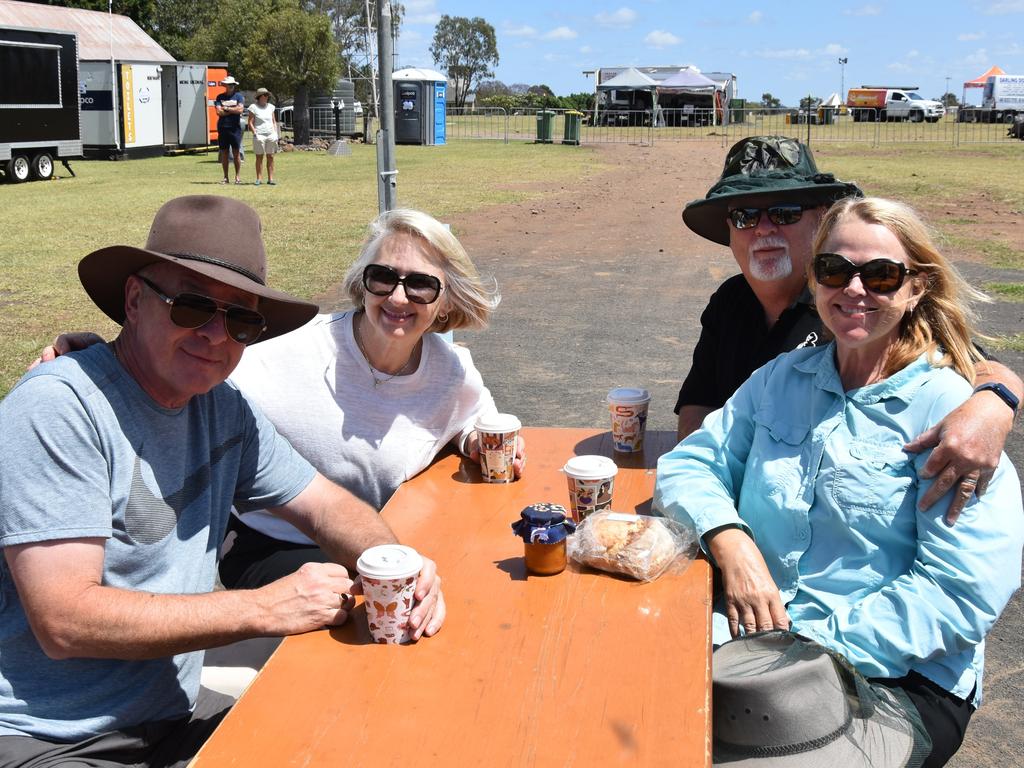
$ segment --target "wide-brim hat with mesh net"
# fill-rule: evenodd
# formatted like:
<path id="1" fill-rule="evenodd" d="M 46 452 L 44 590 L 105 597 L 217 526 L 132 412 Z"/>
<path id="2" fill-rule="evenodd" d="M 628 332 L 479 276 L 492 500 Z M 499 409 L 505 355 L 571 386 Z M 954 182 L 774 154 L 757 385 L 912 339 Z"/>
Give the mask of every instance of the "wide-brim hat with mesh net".
<path id="1" fill-rule="evenodd" d="M 81 283 L 92 300 L 108 316 L 120 325 L 125 321 L 125 284 L 129 276 L 154 263 L 168 262 L 258 296 L 258 310 L 266 319 L 266 329 L 255 343 L 286 333 L 307 323 L 318 311 L 317 305 L 266 286 L 267 266 L 260 219 L 255 210 L 240 201 L 224 196 L 194 195 L 174 198 L 163 205 L 156 214 L 144 249 L 120 244 L 91 252 L 80 261 L 78 269 Z"/>
<path id="2" fill-rule="evenodd" d="M 735 144 L 728 153 L 721 176 L 704 198 L 687 203 L 682 214 L 683 220 L 690 229 L 703 237 L 723 245 L 729 245 L 728 213 L 732 208 L 743 207 L 763 208 L 781 204 L 798 204 L 808 207 L 827 206 L 846 197 L 863 197 L 863 193 L 856 184 L 836 179 L 832 174 L 819 172 L 810 149 L 795 139 L 779 136 L 746 137 Z"/>
<path id="3" fill-rule="evenodd" d="M 846 768 L 919 768 L 930 749 L 930 741 L 915 707 L 903 693 L 869 682 L 839 655 L 814 642 L 788 632 L 774 631 L 741 637 L 719 647 L 713 655 L 713 765 L 734 768 L 820 768 L 825 765 Z"/>

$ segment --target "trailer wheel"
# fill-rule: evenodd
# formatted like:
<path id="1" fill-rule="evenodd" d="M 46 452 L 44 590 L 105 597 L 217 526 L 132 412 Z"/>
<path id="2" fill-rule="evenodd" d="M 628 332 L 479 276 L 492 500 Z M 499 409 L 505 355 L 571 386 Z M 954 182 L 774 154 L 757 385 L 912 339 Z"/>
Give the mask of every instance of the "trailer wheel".
<path id="1" fill-rule="evenodd" d="M 54 170 L 53 161 L 50 155 L 46 152 L 41 152 L 33 157 L 31 163 L 31 173 L 36 179 L 43 180 L 48 180 L 53 177 Z"/>
<path id="2" fill-rule="evenodd" d="M 9 180 L 14 183 L 20 183 L 28 180 L 30 173 L 30 166 L 28 158 L 23 155 L 15 155 L 8 160 L 6 166 L 6 175 Z"/>
<path id="3" fill-rule="evenodd" d="M 1016 113 L 1012 111 L 1008 111 L 1003 113 L 1003 122 L 1007 124 L 1011 124 L 1015 122 Z"/>

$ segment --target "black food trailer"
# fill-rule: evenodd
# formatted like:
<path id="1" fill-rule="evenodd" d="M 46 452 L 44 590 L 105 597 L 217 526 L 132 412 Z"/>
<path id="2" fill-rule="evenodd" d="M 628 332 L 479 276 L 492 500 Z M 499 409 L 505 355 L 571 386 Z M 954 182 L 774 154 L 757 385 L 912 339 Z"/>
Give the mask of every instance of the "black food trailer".
<path id="1" fill-rule="evenodd" d="M 21 182 L 32 178 L 45 180 L 53 176 L 54 160 L 82 157 L 82 145 L 79 94 L 79 67 L 77 34 L 70 32 L 0 26 L 0 167 L 8 181 Z"/>

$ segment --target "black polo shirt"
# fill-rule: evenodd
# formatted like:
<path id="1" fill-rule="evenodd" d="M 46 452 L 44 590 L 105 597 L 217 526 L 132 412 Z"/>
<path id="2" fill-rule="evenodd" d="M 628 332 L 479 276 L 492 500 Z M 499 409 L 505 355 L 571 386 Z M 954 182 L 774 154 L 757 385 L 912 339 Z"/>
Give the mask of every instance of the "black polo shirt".
<path id="1" fill-rule="evenodd" d="M 692 366 L 680 390 L 675 409 L 676 414 L 683 405 L 695 405 L 718 409 L 755 370 L 780 354 L 802 346 L 814 346 L 822 339 L 822 326 L 809 291 L 805 289 L 797 301 L 785 310 L 771 328 L 767 327 L 764 310 L 744 276 L 740 274 L 726 280 L 712 296 L 701 317 L 702 331 L 694 351 Z"/>

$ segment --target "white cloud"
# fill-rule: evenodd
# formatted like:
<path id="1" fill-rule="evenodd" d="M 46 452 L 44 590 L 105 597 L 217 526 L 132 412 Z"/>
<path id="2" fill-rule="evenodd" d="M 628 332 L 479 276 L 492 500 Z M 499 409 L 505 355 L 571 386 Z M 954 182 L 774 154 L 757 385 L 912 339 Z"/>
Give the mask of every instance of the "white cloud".
<path id="1" fill-rule="evenodd" d="M 836 43 L 828 43 L 821 51 L 822 54 L 829 56 L 840 56 L 848 53 L 848 49 Z"/>
<path id="2" fill-rule="evenodd" d="M 960 41 L 975 41 L 980 40 L 984 38 L 984 33 L 973 32 L 971 33 L 962 33 L 956 38 Z"/>
<path id="3" fill-rule="evenodd" d="M 628 7 L 621 7 L 613 12 L 602 12 L 595 14 L 594 19 L 603 26 L 615 27 L 616 26 L 630 26 L 636 19 L 637 15 L 635 11 Z"/>
<path id="4" fill-rule="evenodd" d="M 802 48 L 791 48 L 787 49 L 758 49 L 751 54 L 755 57 L 771 59 L 806 59 L 811 57 L 811 53 L 808 49 Z"/>
<path id="5" fill-rule="evenodd" d="M 1016 13 L 1024 13 L 1024 0 L 1001 0 L 1003 1 L 993 3 L 986 8 L 984 12 L 988 15 L 1000 15 Z"/>
<path id="6" fill-rule="evenodd" d="M 509 27 L 503 30 L 503 34 L 515 37 L 532 37 L 537 34 L 537 30 L 529 25 L 522 25 L 517 27 Z"/>
<path id="7" fill-rule="evenodd" d="M 964 64 L 972 66 L 986 66 L 990 64 L 990 55 L 986 48 L 980 48 L 973 53 L 964 57 Z"/>
<path id="8" fill-rule="evenodd" d="M 420 41 L 425 39 L 425 35 L 416 30 L 408 29 L 402 29 L 399 40 L 406 43 Z"/>
<path id="9" fill-rule="evenodd" d="M 909 72 L 913 69 L 907 64 L 903 62 L 893 62 L 886 66 L 888 70 L 899 72 Z"/>
<path id="10" fill-rule="evenodd" d="M 575 39 L 578 35 L 575 31 L 565 26 L 561 26 L 551 30 L 543 35 L 543 39 L 554 40 L 566 40 Z"/>
<path id="11" fill-rule="evenodd" d="M 543 57 L 544 60 L 550 62 L 558 62 L 563 61 L 568 58 L 566 55 L 562 54 L 547 53 Z"/>
<path id="12" fill-rule="evenodd" d="M 409 14 L 403 17 L 402 22 L 410 24 L 435 25 L 440 21 L 441 14 L 436 12 L 427 12 L 429 13 Z"/>
<path id="13" fill-rule="evenodd" d="M 644 42 L 648 45 L 655 48 L 660 48 L 679 44 L 682 40 L 672 33 L 660 30 L 654 30 L 644 38 Z"/>
<path id="14" fill-rule="evenodd" d="M 588 45 L 584 45 L 579 48 L 579 52 L 583 54 L 588 54 L 592 52 L 592 48 Z"/>
<path id="15" fill-rule="evenodd" d="M 747 22 L 750 24 L 755 25 L 760 23 L 764 19 L 764 15 L 760 10 L 755 10 L 748 15 Z"/>
<path id="16" fill-rule="evenodd" d="M 876 16 L 881 14 L 881 10 L 878 6 L 872 5 L 865 5 L 858 8 L 844 10 L 843 13 L 850 16 Z"/>
<path id="17" fill-rule="evenodd" d="M 915 49 L 912 49 L 906 53 L 906 58 L 915 58 L 919 56 L 919 51 Z"/>
<path id="18" fill-rule="evenodd" d="M 1024 54 L 1024 47 L 1022 47 L 1020 43 L 1013 42 L 1003 48 L 999 48 L 994 52 L 1000 56 L 1019 56 Z"/>

